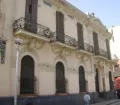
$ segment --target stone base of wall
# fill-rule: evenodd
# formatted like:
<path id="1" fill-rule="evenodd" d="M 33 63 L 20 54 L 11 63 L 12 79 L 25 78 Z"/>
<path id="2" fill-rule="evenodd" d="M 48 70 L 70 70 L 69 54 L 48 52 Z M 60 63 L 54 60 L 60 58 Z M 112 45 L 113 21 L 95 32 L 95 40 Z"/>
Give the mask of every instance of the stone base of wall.
<path id="1" fill-rule="evenodd" d="M 83 98 L 84 94 L 71 94 L 73 95 L 58 96 L 43 96 L 27 98 L 23 97 L 25 98 L 20 98 L 19 96 L 18 101 L 18 105 L 84 105 L 84 101 Z M 97 94 L 99 93 L 89 93 L 91 97 L 91 103 L 95 103 L 104 101 L 112 99 L 116 98 L 115 97 L 115 93 L 113 92 L 100 92 L 102 93 Z M 14 105 L 14 102 L 13 97 L 1 97 L 0 100 L 0 105 Z"/>

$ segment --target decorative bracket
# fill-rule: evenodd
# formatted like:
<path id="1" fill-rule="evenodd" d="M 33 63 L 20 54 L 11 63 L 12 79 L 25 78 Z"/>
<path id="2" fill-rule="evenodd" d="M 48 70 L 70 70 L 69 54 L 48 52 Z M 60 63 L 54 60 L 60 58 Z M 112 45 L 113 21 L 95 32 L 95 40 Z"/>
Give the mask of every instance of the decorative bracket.
<path id="1" fill-rule="evenodd" d="M 52 51 L 59 56 L 67 57 L 68 56 L 72 53 L 72 50 L 69 49 L 65 47 L 63 47 L 56 45 L 51 45 Z"/>

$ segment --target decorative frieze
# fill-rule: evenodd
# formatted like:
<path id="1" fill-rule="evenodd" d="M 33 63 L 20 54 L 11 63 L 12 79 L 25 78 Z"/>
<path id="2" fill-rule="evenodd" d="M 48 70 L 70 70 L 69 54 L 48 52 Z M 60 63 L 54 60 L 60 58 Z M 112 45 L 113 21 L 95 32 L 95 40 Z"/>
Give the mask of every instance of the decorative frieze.
<path id="1" fill-rule="evenodd" d="M 75 54 L 77 59 L 84 63 L 84 65 L 86 61 L 87 62 L 90 58 L 90 56 L 86 54 L 80 52 L 76 52 Z"/>
<path id="2" fill-rule="evenodd" d="M 56 45 L 53 45 L 51 44 L 52 51 L 59 56 L 64 56 L 65 57 L 69 56 L 72 52 L 73 51 L 65 47 L 61 47 Z"/>
<path id="3" fill-rule="evenodd" d="M 51 3 L 47 0 L 43 0 L 43 3 L 49 6 L 50 7 L 52 7 L 52 3 Z"/>
<path id="4" fill-rule="evenodd" d="M 69 14 L 67 14 L 68 17 L 72 19 L 74 19 L 74 16 L 73 16 Z"/>
<path id="5" fill-rule="evenodd" d="M 41 49 L 44 44 L 44 42 L 36 38 L 23 36 L 18 36 L 19 38 L 23 40 L 23 42 L 20 49 L 20 53 L 30 52 L 34 54 L 34 55 L 38 55 L 37 52 L 37 50 Z"/>

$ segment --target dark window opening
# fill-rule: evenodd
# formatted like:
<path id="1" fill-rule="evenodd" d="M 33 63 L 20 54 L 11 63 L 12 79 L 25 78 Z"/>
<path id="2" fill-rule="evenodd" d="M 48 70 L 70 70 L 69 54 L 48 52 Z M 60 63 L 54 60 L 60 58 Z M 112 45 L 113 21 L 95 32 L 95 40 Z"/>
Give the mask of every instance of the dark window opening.
<path id="1" fill-rule="evenodd" d="M 29 8 L 29 14 L 33 13 L 32 12 L 32 5 L 30 3 Z"/>

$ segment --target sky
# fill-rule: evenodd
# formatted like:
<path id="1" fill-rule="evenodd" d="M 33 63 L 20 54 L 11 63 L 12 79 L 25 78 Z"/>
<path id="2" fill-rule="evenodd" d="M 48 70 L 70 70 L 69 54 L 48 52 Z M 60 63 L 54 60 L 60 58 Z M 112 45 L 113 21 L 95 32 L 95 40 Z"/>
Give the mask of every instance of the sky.
<path id="1" fill-rule="evenodd" d="M 120 26 L 120 0 L 66 0 L 68 1 L 73 5 L 77 7 L 79 9 L 84 12 L 95 13 L 95 16 L 99 18 L 100 18 L 100 19 L 104 25 L 108 28 L 112 27 L 113 26 Z"/>

